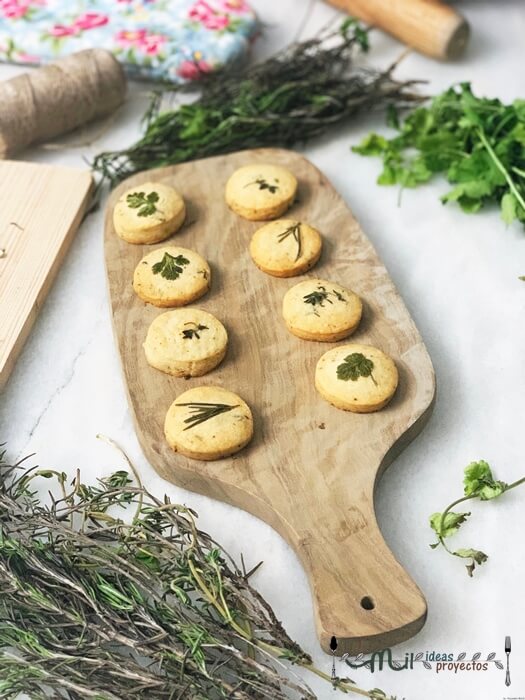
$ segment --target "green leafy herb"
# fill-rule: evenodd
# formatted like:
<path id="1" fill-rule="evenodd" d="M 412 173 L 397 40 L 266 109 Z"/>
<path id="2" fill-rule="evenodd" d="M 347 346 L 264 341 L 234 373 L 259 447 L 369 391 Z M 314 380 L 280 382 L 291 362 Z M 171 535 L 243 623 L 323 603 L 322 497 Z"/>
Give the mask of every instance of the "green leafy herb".
<path id="1" fill-rule="evenodd" d="M 166 279 L 171 280 L 177 279 L 184 271 L 183 266 L 188 265 L 190 261 L 182 255 L 173 256 L 166 252 L 165 252 L 161 261 L 156 263 L 152 267 L 153 274 L 159 274 Z"/>
<path id="2" fill-rule="evenodd" d="M 239 406 L 237 405 L 229 405 L 220 403 L 198 402 L 191 402 L 187 403 L 177 403 L 176 406 L 186 406 L 190 408 L 190 416 L 183 422 L 189 425 L 183 430 L 188 430 L 214 417 L 223 413 L 228 412 Z"/>
<path id="3" fill-rule="evenodd" d="M 335 290 L 328 291 L 325 286 L 319 284 L 317 290 L 303 296 L 304 303 L 312 305 L 313 309 L 315 315 L 320 316 L 317 306 L 324 307 L 324 303 L 327 302 L 333 305 L 333 301 L 329 298 L 331 294 L 339 301 L 346 301 L 343 295 Z"/>
<path id="4" fill-rule="evenodd" d="M 153 214 L 157 211 L 156 203 L 158 202 L 159 196 L 157 192 L 153 191 L 147 195 L 143 192 L 135 192 L 127 195 L 126 200 L 129 207 L 133 209 L 139 209 L 138 216 L 143 217 L 151 216 Z"/>
<path id="5" fill-rule="evenodd" d="M 78 473 L 70 483 L 65 473 L 8 463 L 0 449 L 0 696 L 8 700 L 23 694 L 35 700 L 57 699 L 72 700 L 168 700 L 176 698 L 191 700 L 316 700 L 306 684 L 290 668 L 300 666 L 343 691 L 371 698 L 378 696 L 360 689 L 347 679 L 331 680 L 289 636 L 269 605 L 252 586 L 249 578 L 259 565 L 245 572 L 212 537 L 197 527 L 197 514 L 188 507 L 171 502 L 169 496 L 157 497 L 145 489 L 128 458 L 123 455 L 138 481 L 135 485 L 126 471 L 119 471 L 93 484 L 85 484 Z"/>
<path id="6" fill-rule="evenodd" d="M 507 105 L 496 99 L 481 98 L 474 95 L 468 82 L 449 89 L 433 99 L 429 107 L 420 107 L 411 112 L 404 121 L 393 123 L 399 134 L 391 139 L 372 133 L 351 150 L 362 155 L 380 156 L 383 160 L 383 170 L 378 179 L 378 184 L 385 185 L 399 184 L 403 187 L 415 187 L 430 180 L 437 173 L 442 173 L 455 187 L 441 198 L 443 203 L 456 202 L 467 213 L 476 212 L 487 205 L 495 204 L 500 207 L 502 219 L 508 224 L 519 219 L 525 226 L 525 100 L 517 100 Z"/>
<path id="7" fill-rule="evenodd" d="M 402 108 L 421 101 L 421 97 L 413 92 L 414 81 L 395 80 L 392 76 L 394 66 L 382 71 L 354 64 L 354 56 L 368 46 L 368 31 L 354 20 L 344 22 L 342 31 L 326 31 L 306 41 L 296 42 L 260 64 L 242 66 L 237 72 L 230 67 L 222 72 L 202 76 L 200 97 L 192 102 L 170 99 L 178 96 L 178 89 L 156 95 L 145 117 L 145 133 L 137 143 L 122 151 L 102 153 L 95 158 L 93 168 L 114 184 L 131 173 L 244 149 L 268 146 L 301 144 L 350 119 L 363 110 L 368 111 L 393 105 Z"/>
<path id="8" fill-rule="evenodd" d="M 377 384 L 372 374 L 374 367 L 373 361 L 366 357 L 361 353 L 352 353 L 344 358 L 344 362 L 337 366 L 337 378 L 344 381 L 350 380 L 355 381 L 362 377 L 367 378 L 369 376 L 377 387 Z"/>
<path id="9" fill-rule="evenodd" d="M 278 243 L 281 243 L 285 240 L 292 235 L 297 245 L 297 252 L 295 260 L 296 262 L 300 259 L 302 252 L 302 245 L 301 226 L 301 222 L 296 222 L 284 231 L 277 235 Z"/>
<path id="10" fill-rule="evenodd" d="M 209 328 L 201 324 L 197 324 L 190 322 L 183 325 L 192 325 L 193 328 L 184 329 L 182 332 L 183 338 L 188 339 L 195 337 L 200 340 L 200 332 Z"/>
<path id="11" fill-rule="evenodd" d="M 457 505 L 472 499 L 483 501 L 493 500 L 508 491 L 525 482 L 525 477 L 510 484 L 495 479 L 489 465 L 485 460 L 470 463 L 464 470 L 464 496 L 454 501 L 442 512 L 438 512 L 431 515 L 429 520 L 430 526 L 438 536 L 438 541 L 430 545 L 434 549 L 442 545 L 450 555 L 470 560 L 466 567 L 468 575 L 472 577 L 476 564 L 481 565 L 489 558 L 484 552 L 469 548 L 452 551 L 446 544 L 445 539 L 457 533 L 460 527 L 472 513 L 468 512 L 455 512 L 451 510 Z"/>
<path id="12" fill-rule="evenodd" d="M 253 185 L 258 185 L 259 190 L 269 190 L 273 195 L 278 191 L 279 187 L 277 184 L 271 184 L 267 182 L 263 177 L 259 177 L 252 182 L 251 182 L 244 186 L 247 187 Z M 278 180 L 275 181 L 278 182 Z"/>

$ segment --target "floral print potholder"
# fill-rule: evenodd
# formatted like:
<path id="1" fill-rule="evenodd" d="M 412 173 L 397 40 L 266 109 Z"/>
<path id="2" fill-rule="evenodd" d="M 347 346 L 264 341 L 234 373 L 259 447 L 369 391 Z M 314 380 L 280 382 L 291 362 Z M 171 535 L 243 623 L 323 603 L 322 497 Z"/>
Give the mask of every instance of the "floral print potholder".
<path id="1" fill-rule="evenodd" d="M 250 42 L 257 32 L 257 20 L 254 12 L 245 0 L 0 0 L 0 60 L 16 63 L 40 64 L 48 62 L 82 49 L 100 47 L 110 50 L 124 65 L 130 76 L 178 83 L 199 78 L 204 74 L 240 59 L 246 52 Z"/>

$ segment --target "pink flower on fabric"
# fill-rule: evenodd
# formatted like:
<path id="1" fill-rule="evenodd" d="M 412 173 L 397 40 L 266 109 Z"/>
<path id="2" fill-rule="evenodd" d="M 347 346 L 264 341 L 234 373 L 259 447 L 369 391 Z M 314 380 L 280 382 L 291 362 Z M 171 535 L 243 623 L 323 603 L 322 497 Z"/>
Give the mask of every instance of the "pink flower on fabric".
<path id="1" fill-rule="evenodd" d="M 49 32 L 51 36 L 59 38 L 78 34 L 80 30 L 76 27 L 72 25 L 70 26 L 57 24 L 52 27 Z"/>
<path id="2" fill-rule="evenodd" d="M 177 72 L 180 77 L 190 80 L 198 80 L 204 73 L 208 73 L 212 70 L 212 66 L 206 61 L 202 59 L 197 61 L 184 60 L 179 66 Z"/>
<path id="3" fill-rule="evenodd" d="M 87 30 L 105 25 L 109 22 L 108 16 L 102 14 L 96 13 L 88 13 L 83 14 L 74 21 L 73 26 L 77 27 L 81 30 Z"/>
<path id="4" fill-rule="evenodd" d="M 8 18 L 17 19 L 24 16 L 28 12 L 29 8 L 29 0 L 4 0 L 0 2 L 0 9 L 4 17 Z"/>
<path id="5" fill-rule="evenodd" d="M 17 60 L 22 62 L 25 63 L 35 64 L 40 63 L 40 57 L 33 55 L 25 53 L 18 53 L 17 56 Z"/>
<path id="6" fill-rule="evenodd" d="M 200 23 L 207 29 L 216 30 L 223 29 L 229 25 L 230 19 L 227 14 L 220 13 L 216 10 L 205 0 L 198 0 L 190 9 L 188 14 L 189 18 Z"/>
<path id="7" fill-rule="evenodd" d="M 166 36 L 159 34 L 150 34 L 144 29 L 132 31 L 121 30 L 115 36 L 116 41 L 120 46 L 128 48 L 133 47 L 148 55 L 157 55 L 161 50 L 167 40 Z"/>

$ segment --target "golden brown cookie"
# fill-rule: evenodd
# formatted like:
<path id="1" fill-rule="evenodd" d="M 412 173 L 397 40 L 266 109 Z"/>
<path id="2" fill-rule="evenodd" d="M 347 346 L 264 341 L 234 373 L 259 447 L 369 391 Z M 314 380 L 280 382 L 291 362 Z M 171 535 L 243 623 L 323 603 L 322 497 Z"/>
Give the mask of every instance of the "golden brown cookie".
<path id="1" fill-rule="evenodd" d="M 164 240 L 178 230 L 184 221 L 186 212 L 184 201 L 176 189 L 167 185 L 160 183 L 147 182 L 126 191 L 118 200 L 113 210 L 113 222 L 116 233 L 124 240 L 133 244 L 153 244 Z"/>
<path id="2" fill-rule="evenodd" d="M 398 371 L 392 359 L 380 350 L 368 345 L 348 344 L 331 349 L 323 354 L 317 364 L 315 374 L 315 387 L 324 399 L 340 409 L 360 413 L 378 411 L 389 403 L 395 393 L 398 383 Z"/>
<path id="3" fill-rule="evenodd" d="M 304 222 L 288 219 L 280 219 L 264 225 L 255 232 L 250 243 L 250 254 L 257 267 L 268 274 L 278 277 L 290 277 L 302 274 L 311 268 L 319 259 L 322 247 L 322 240 L 318 231 Z"/>
<path id="4" fill-rule="evenodd" d="M 282 312 L 288 330 L 293 334 L 302 339 L 326 342 L 334 342 L 349 336 L 357 327 L 360 321 L 362 313 L 362 303 L 360 299 L 354 292 L 336 283 L 315 278 L 306 280 L 290 288 L 284 296 Z"/>
<path id="5" fill-rule="evenodd" d="M 227 183 L 225 195 L 228 206 L 235 212 L 246 219 L 259 221 L 274 219 L 282 215 L 292 205 L 297 189 L 297 181 L 293 174 L 283 167 L 267 164 L 255 164 L 241 167 L 232 174 Z"/>
<path id="6" fill-rule="evenodd" d="M 215 316 L 201 309 L 189 308 L 182 308 L 163 313 L 154 319 L 149 328 L 144 346 L 147 361 L 153 367 L 176 377 L 195 377 L 204 375 L 216 367 L 225 356 L 228 339 L 227 332 L 223 325 Z"/>
<path id="7" fill-rule="evenodd" d="M 250 408 L 238 395 L 219 387 L 211 386 L 204 386 L 191 389 L 180 395 L 172 404 L 167 413 L 165 423 L 165 436 L 172 449 L 193 459 L 206 460 L 214 460 L 234 454 L 247 444 L 253 436 L 253 420 Z"/>
<path id="8" fill-rule="evenodd" d="M 158 307 L 174 307 L 183 306 L 199 298 L 209 290 L 211 279 L 211 273 L 208 263 L 196 252 L 186 248 L 173 246 L 163 246 L 147 254 L 138 264 L 134 273 L 133 286 L 136 293 L 141 299 Z"/>

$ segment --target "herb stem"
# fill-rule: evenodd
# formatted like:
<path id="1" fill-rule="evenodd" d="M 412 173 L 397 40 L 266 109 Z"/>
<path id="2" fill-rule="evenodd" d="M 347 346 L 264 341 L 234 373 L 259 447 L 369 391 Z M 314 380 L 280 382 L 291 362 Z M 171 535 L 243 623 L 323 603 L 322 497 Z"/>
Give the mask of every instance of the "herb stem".
<path id="1" fill-rule="evenodd" d="M 496 166 L 504 176 L 510 189 L 524 210 L 525 210 L 525 201 L 516 186 L 509 172 L 501 162 L 491 145 L 482 127 L 478 127 L 477 131 L 480 139 Z"/>

